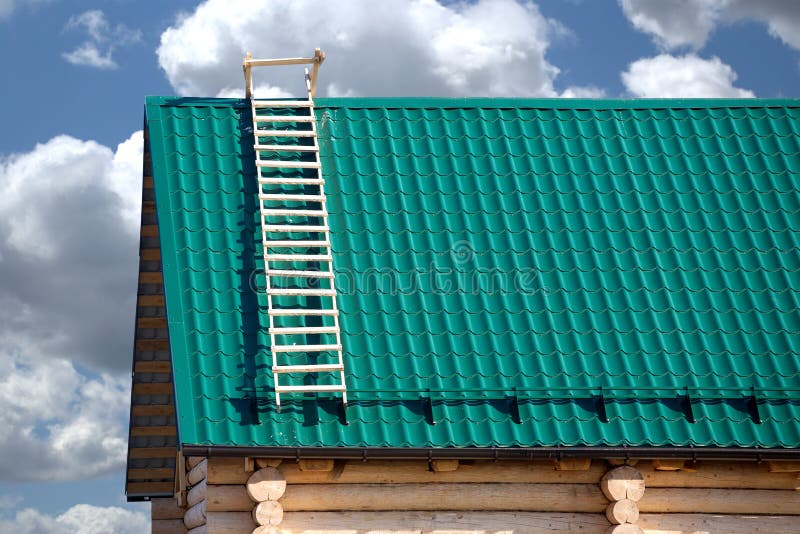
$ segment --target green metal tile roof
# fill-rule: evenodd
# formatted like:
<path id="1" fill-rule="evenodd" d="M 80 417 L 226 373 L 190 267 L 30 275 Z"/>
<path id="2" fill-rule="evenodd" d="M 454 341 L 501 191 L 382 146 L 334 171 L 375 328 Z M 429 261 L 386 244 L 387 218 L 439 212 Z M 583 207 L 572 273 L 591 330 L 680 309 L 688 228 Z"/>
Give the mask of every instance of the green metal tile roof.
<path id="1" fill-rule="evenodd" d="M 345 425 L 334 399 L 293 397 L 279 414 L 275 410 L 263 281 L 250 110 L 241 100 L 148 98 L 145 112 L 150 133 L 181 443 L 202 445 L 300 447 L 487 447 L 605 445 L 799 447 L 800 441 L 800 101 L 572 101 L 556 100 L 318 99 L 317 112 L 337 282 L 350 405 Z"/>

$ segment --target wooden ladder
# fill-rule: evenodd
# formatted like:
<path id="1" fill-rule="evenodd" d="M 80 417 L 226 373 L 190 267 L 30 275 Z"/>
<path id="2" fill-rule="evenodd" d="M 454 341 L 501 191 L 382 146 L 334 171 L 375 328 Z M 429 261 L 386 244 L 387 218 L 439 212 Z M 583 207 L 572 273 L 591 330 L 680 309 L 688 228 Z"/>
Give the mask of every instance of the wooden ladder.
<path id="1" fill-rule="evenodd" d="M 340 392 L 346 408 L 347 398 L 341 339 L 323 174 L 320 159 L 313 97 L 315 92 L 317 71 L 325 56 L 318 48 L 313 57 L 278 60 L 251 60 L 249 53 L 244 63 L 248 97 L 251 101 L 258 185 L 258 200 L 262 234 L 273 376 L 277 409 L 281 409 L 281 394 L 324 392 Z M 313 72 L 305 71 L 306 100 L 258 100 L 252 97 L 252 78 L 248 67 L 313 62 Z M 280 377 L 286 374 L 316 374 L 327 374 L 331 383 L 281 384 Z M 318 307 L 310 308 L 307 301 L 301 307 L 290 307 L 284 299 L 300 297 L 319 301 Z M 299 354 L 312 355 L 316 363 L 283 364 Z M 283 287 L 287 282 L 299 285 L 297 281 L 305 281 L 305 287 Z M 285 326 L 285 320 L 295 321 L 293 326 Z M 319 363 L 324 357 L 331 361 Z M 327 337 L 325 343 L 317 338 Z M 309 336 L 316 339 L 308 343 Z"/>

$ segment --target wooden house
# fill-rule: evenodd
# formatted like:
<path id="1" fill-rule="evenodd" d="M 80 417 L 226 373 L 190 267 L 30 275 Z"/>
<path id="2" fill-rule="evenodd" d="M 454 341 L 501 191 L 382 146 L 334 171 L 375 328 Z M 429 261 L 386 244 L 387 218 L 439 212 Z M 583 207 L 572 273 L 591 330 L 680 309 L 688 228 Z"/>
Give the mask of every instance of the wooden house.
<path id="1" fill-rule="evenodd" d="M 326 534 L 405 533 L 800 533 L 800 154 L 800 100 L 571 100 L 394 98 L 321 98 L 311 101 L 148 97 L 146 104 L 143 209 L 127 486 L 127 499 L 152 501 L 153 532 Z"/>

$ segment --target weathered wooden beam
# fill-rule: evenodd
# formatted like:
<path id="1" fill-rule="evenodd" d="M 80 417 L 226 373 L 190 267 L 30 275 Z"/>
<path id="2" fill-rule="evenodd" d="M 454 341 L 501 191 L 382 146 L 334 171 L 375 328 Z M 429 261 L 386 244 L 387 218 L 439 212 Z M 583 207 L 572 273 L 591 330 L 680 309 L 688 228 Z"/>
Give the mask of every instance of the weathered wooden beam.
<path id="1" fill-rule="evenodd" d="M 771 461 L 767 462 L 770 473 L 796 473 L 800 472 L 800 461 Z"/>
<path id="2" fill-rule="evenodd" d="M 173 482 L 128 482 L 126 485 L 126 492 L 128 495 L 159 494 L 173 494 Z"/>
<path id="3" fill-rule="evenodd" d="M 132 468 L 127 470 L 127 476 L 128 480 L 142 480 L 165 479 L 172 479 L 174 476 L 174 468 Z"/>
<path id="4" fill-rule="evenodd" d="M 369 512 L 287 512 L 279 526 L 280 534 L 365 534 L 370 533 L 391 534 L 398 533 L 407 534 L 454 533 L 462 534 L 561 533 L 604 534 L 609 527 L 608 521 L 602 514 L 556 513 L 464 511 L 460 512 L 440 511 L 379 511 Z"/>
<path id="5" fill-rule="evenodd" d="M 187 498 L 188 505 L 192 506 L 202 501 L 206 501 L 206 508 L 207 512 L 218 511 L 245 511 L 251 513 L 256 504 L 250 498 L 244 485 L 213 485 L 207 484 L 207 480 L 203 480 L 189 490 Z"/>
<path id="6" fill-rule="evenodd" d="M 147 225 L 141 225 L 141 236 L 154 237 L 158 236 L 158 225 L 153 224 Z"/>
<path id="7" fill-rule="evenodd" d="M 440 510 L 535 511 L 568 512 L 603 512 L 608 504 L 596 485 L 582 484 L 531 484 L 509 483 L 483 484 L 424 484 L 314 484 L 288 485 L 281 501 L 285 512 L 310 511 Z"/>
<path id="8" fill-rule="evenodd" d="M 136 361 L 134 364 L 134 373 L 171 373 L 171 363 L 168 361 Z"/>
<path id="9" fill-rule="evenodd" d="M 145 271 L 140 271 L 139 278 L 139 282 L 143 284 L 163 284 L 163 276 L 162 272 L 158 271 L 153 271 L 149 272 Z"/>
<path id="10" fill-rule="evenodd" d="M 182 519 L 166 519 L 164 520 L 153 520 L 151 523 L 151 534 L 185 534 L 187 531 Z"/>
<path id="11" fill-rule="evenodd" d="M 169 341 L 166 339 L 137 339 L 135 343 L 135 351 L 165 351 L 169 350 Z"/>
<path id="12" fill-rule="evenodd" d="M 716 534 L 720 533 L 731 534 L 770 534 L 798 532 L 798 516 L 747 515 L 693 514 L 640 514 L 638 524 L 646 534 Z"/>
<path id="13" fill-rule="evenodd" d="M 171 425 L 165 426 L 146 426 L 130 427 L 130 436 L 173 436 L 177 434 L 176 427 Z"/>
<path id="14" fill-rule="evenodd" d="M 176 453 L 176 447 L 142 447 L 140 448 L 131 448 L 129 451 L 129 455 L 131 459 L 141 459 L 164 458 L 174 458 Z"/>
<path id="15" fill-rule="evenodd" d="M 168 416 L 174 414 L 174 405 L 134 405 L 132 408 L 132 415 L 138 417 Z"/>
<path id="16" fill-rule="evenodd" d="M 160 249 L 156 248 L 144 248 L 140 250 L 140 259 L 147 261 L 157 261 L 161 259 Z"/>
<path id="17" fill-rule="evenodd" d="M 298 465 L 301 471 L 306 471 L 329 472 L 333 470 L 334 462 L 332 459 L 300 459 Z"/>
<path id="18" fill-rule="evenodd" d="M 555 469 L 561 471 L 587 471 L 591 466 L 591 458 L 566 458 L 554 462 Z"/>
<path id="19" fill-rule="evenodd" d="M 165 295 L 139 295 L 137 301 L 138 307 L 165 307 Z"/>
<path id="20" fill-rule="evenodd" d="M 730 489 L 654 488 L 648 488 L 638 507 L 642 513 L 698 513 L 721 514 L 767 514 L 772 515 L 797 514 L 800 509 L 800 493 L 792 491 L 769 490 Z"/>
<path id="21" fill-rule="evenodd" d="M 162 519 L 182 519 L 186 509 L 177 506 L 175 498 L 155 498 L 151 500 L 151 518 L 155 520 Z"/>
<path id="22" fill-rule="evenodd" d="M 453 472 L 459 469 L 459 460 L 447 459 L 435 459 L 431 461 L 431 469 L 436 473 Z"/>
<path id="23" fill-rule="evenodd" d="M 161 383 L 133 383 L 133 391 L 134 395 L 172 395 L 172 382 L 163 382 Z"/>
<path id="24" fill-rule="evenodd" d="M 197 484 L 201 481 L 207 479 L 207 469 L 208 463 L 207 459 L 203 459 L 188 471 L 187 478 L 187 483 L 193 486 Z"/>
<path id="25" fill-rule="evenodd" d="M 219 512 L 207 511 L 206 524 L 207 534 L 237 534 L 250 533 L 256 526 L 252 516 L 252 512 Z"/>
<path id="26" fill-rule="evenodd" d="M 678 471 L 684 468 L 686 461 L 678 459 L 653 459 L 652 464 L 654 470 L 659 471 Z"/>
<path id="27" fill-rule="evenodd" d="M 151 328 L 155 329 L 167 327 L 167 321 L 166 317 L 141 317 L 137 318 L 137 328 Z"/>

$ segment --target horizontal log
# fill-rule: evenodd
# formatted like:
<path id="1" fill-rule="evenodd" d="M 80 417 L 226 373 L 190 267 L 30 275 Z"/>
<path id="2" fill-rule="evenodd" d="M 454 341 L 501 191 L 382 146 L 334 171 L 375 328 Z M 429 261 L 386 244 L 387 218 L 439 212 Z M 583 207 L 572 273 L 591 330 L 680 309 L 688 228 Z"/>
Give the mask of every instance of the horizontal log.
<path id="1" fill-rule="evenodd" d="M 126 493 L 129 495 L 160 495 L 173 494 L 174 490 L 174 482 L 128 482 L 126 485 Z"/>
<path id="2" fill-rule="evenodd" d="M 208 512 L 217 511 L 231 511 L 235 512 L 242 511 L 252 512 L 256 503 L 252 501 L 248 495 L 244 485 L 212 485 L 207 483 L 207 480 L 203 480 L 190 489 L 187 496 L 187 501 L 190 506 L 194 505 L 204 500 L 206 501 L 206 509 Z"/>
<path id="3" fill-rule="evenodd" d="M 460 463 L 457 471 L 434 472 L 430 470 L 427 461 L 347 461 L 343 471 L 334 480 L 333 473 L 302 471 L 295 462 L 284 462 L 278 468 L 285 476 L 288 484 L 330 483 L 350 484 L 367 483 L 388 483 L 392 484 L 433 482 L 474 483 L 488 482 L 497 483 L 507 482 L 530 483 L 576 483 L 597 484 L 606 470 L 600 462 L 584 471 L 558 471 L 551 462 L 535 462 L 517 461 Z"/>
<path id="4" fill-rule="evenodd" d="M 301 471 L 310 471 L 329 472 L 333 470 L 334 462 L 332 459 L 302 459 L 298 461 L 298 466 Z"/>
<path id="5" fill-rule="evenodd" d="M 165 307 L 165 295 L 138 295 L 138 307 Z"/>
<path id="6" fill-rule="evenodd" d="M 561 471 L 579 471 L 588 470 L 591 466 L 591 458 L 566 458 L 564 459 L 555 461 L 554 464 L 555 469 Z"/>
<path id="7" fill-rule="evenodd" d="M 168 404 L 170 405 L 136 405 L 132 406 L 132 415 L 138 417 L 168 416 L 175 414 L 174 405 Z"/>
<path id="8" fill-rule="evenodd" d="M 156 248 L 144 248 L 140 250 L 140 259 L 148 261 L 153 261 L 160 260 L 161 256 L 160 249 Z"/>
<path id="9" fill-rule="evenodd" d="M 165 479 L 172 479 L 174 476 L 174 468 L 132 468 L 127 470 L 127 476 L 128 480 L 142 480 Z"/>
<path id="10" fill-rule="evenodd" d="M 207 467 L 208 463 L 206 459 L 205 459 L 197 463 L 194 467 L 190 469 L 187 475 L 187 483 L 193 486 L 197 484 L 202 480 L 206 479 L 207 475 Z"/>
<path id="11" fill-rule="evenodd" d="M 683 469 L 686 463 L 686 460 L 676 459 L 656 459 L 652 461 L 653 468 L 657 471 L 677 471 Z"/>
<path id="12" fill-rule="evenodd" d="M 662 487 L 709 488 L 766 489 L 795 489 L 795 475 L 791 473 L 770 473 L 767 465 L 754 462 L 698 462 L 694 467 L 695 471 L 656 471 L 649 462 L 642 462 L 637 467 L 644 477 L 646 488 Z"/>
<path id="13" fill-rule="evenodd" d="M 132 459 L 142 459 L 165 458 L 174 458 L 176 454 L 176 447 L 143 447 L 139 448 L 133 448 L 129 449 L 129 457 Z"/>
<path id="14" fill-rule="evenodd" d="M 301 511 L 318 511 L 441 510 L 534 511 L 567 512 L 604 512 L 608 503 L 596 485 L 582 484 L 538 484 L 498 483 L 494 484 L 319 484 L 289 485 L 280 501 L 286 512 Z"/>
<path id="15" fill-rule="evenodd" d="M 182 519 L 185 512 L 184 508 L 177 506 L 176 498 L 156 498 L 151 500 L 151 518 L 155 520 L 162 519 Z"/>
<path id="16" fill-rule="evenodd" d="M 137 339 L 135 343 L 135 351 L 169 351 L 169 343 L 168 339 Z"/>
<path id="17" fill-rule="evenodd" d="M 170 519 L 168 520 L 153 520 L 151 523 L 151 534 L 185 534 L 187 531 L 182 519 Z"/>
<path id="18" fill-rule="evenodd" d="M 252 517 L 252 512 L 218 512 L 207 511 L 206 524 L 208 534 L 243 534 L 252 532 L 256 525 Z"/>
<path id="19" fill-rule="evenodd" d="M 171 425 L 167 426 L 150 426 L 130 427 L 130 436 L 172 436 L 177 435 L 176 427 Z"/>
<path id="20" fill-rule="evenodd" d="M 167 321 L 166 317 L 139 317 L 136 322 L 137 324 L 137 328 L 153 328 L 151 329 L 166 328 L 167 326 Z"/>
<path id="21" fill-rule="evenodd" d="M 158 271 L 147 272 L 145 271 L 140 271 L 139 278 L 139 282 L 142 284 L 163 284 L 163 277 L 162 272 Z"/>
<path id="22" fill-rule="evenodd" d="M 680 488 L 648 488 L 638 506 L 642 513 L 698 513 L 721 514 L 766 514 L 770 515 L 797 514 L 800 510 L 800 493 L 793 491 L 737 489 L 702 489 Z"/>
<path id="23" fill-rule="evenodd" d="M 769 471 L 772 473 L 796 473 L 800 472 L 800 461 L 769 461 L 768 464 Z"/>
<path id="24" fill-rule="evenodd" d="M 740 515 L 681 514 L 680 514 L 640 514 L 638 524 L 646 534 L 770 534 L 798 532 L 798 516 Z"/>
<path id="25" fill-rule="evenodd" d="M 136 361 L 134 364 L 134 373 L 171 373 L 171 363 L 168 361 Z"/>
<path id="26" fill-rule="evenodd" d="M 429 512 L 415 511 L 380 512 L 300 512 L 286 513 L 279 527 L 280 534 L 394 534 L 425 534 L 438 533 L 460 534 L 561 533 L 604 534 L 610 525 L 603 514 L 466 511 L 461 512 L 433 511 Z"/>
<path id="27" fill-rule="evenodd" d="M 172 382 L 164 382 L 162 383 L 133 383 L 133 391 L 134 395 L 172 395 Z"/>
<path id="28" fill-rule="evenodd" d="M 152 237 L 158 236 L 158 225 L 152 224 L 148 225 L 141 225 L 141 236 L 145 236 Z"/>
<path id="29" fill-rule="evenodd" d="M 430 461 L 430 466 L 433 471 L 438 473 L 443 472 L 450 472 L 455 471 L 459 468 L 460 460 L 446 459 L 439 459 Z"/>
<path id="30" fill-rule="evenodd" d="M 187 534 L 207 534 L 208 532 L 207 526 L 205 524 L 194 528 L 187 531 Z"/>

